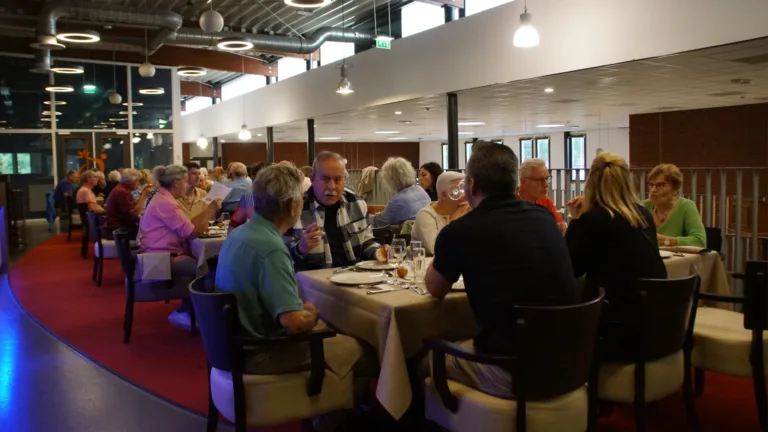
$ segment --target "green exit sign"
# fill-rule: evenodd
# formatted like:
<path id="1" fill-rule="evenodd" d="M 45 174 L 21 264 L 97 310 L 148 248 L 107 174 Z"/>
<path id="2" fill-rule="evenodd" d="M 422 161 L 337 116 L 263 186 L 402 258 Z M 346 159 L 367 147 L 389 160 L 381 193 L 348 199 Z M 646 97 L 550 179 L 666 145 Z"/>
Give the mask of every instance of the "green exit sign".
<path id="1" fill-rule="evenodd" d="M 380 36 L 376 38 L 376 48 L 385 49 L 391 49 L 391 44 L 392 38 L 383 36 Z"/>

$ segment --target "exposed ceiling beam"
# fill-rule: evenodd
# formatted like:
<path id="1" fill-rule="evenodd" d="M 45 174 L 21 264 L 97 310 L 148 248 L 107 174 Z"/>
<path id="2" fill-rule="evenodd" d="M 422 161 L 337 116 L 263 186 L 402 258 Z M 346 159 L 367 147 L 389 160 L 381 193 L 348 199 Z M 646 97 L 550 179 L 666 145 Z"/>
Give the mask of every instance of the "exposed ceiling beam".
<path id="1" fill-rule="evenodd" d="M 197 96 L 214 97 L 218 97 L 217 91 L 209 86 L 205 84 L 199 82 L 193 81 L 186 81 L 182 80 L 180 84 L 180 90 L 181 96 Z"/>

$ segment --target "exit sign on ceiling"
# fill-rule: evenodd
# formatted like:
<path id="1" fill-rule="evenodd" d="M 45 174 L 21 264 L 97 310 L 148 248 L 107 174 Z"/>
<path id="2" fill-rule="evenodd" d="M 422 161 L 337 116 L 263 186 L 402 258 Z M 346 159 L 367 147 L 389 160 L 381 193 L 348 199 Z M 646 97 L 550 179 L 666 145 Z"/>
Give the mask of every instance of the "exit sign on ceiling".
<path id="1" fill-rule="evenodd" d="M 391 49 L 391 39 L 385 38 L 377 38 L 376 41 L 376 48 L 385 49 Z"/>

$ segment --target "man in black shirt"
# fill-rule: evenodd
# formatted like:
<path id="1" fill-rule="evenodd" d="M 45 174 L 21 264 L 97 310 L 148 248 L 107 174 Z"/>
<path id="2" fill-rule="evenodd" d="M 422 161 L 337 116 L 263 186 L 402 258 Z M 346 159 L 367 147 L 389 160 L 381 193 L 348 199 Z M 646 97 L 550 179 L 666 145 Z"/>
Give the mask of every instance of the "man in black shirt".
<path id="1" fill-rule="evenodd" d="M 428 269 L 425 282 L 427 289 L 433 297 L 442 298 L 451 290 L 451 286 L 463 275 L 468 300 L 481 330 L 474 340 L 459 342 L 463 346 L 487 353 L 513 354 L 514 322 L 513 307 L 520 304 L 561 305 L 574 304 L 578 300 L 568 251 L 562 235 L 552 215 L 546 209 L 515 197 L 518 180 L 518 161 L 513 151 L 504 145 L 482 142 L 476 143 L 466 169 L 465 195 L 473 210 L 463 217 L 451 223 L 441 230 L 436 241 L 433 265 Z M 447 360 L 447 372 L 450 377 L 485 392 L 501 397 L 512 397 L 509 373 L 497 367 L 462 361 L 449 356 Z"/>

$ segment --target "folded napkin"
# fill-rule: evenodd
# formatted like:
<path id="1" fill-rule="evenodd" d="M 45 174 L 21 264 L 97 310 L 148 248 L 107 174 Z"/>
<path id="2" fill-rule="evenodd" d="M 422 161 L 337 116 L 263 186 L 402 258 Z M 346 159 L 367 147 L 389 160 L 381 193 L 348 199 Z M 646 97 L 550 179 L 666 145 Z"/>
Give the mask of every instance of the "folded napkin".
<path id="1" fill-rule="evenodd" d="M 693 246 L 673 246 L 675 247 L 669 246 L 671 247 L 660 247 L 660 250 L 664 250 L 673 252 L 677 252 L 695 254 L 703 254 L 712 252 L 710 249 Z"/>
<path id="2" fill-rule="evenodd" d="M 172 279 L 171 270 L 171 260 L 170 253 L 141 253 L 137 255 L 137 271 L 142 281 L 152 282 L 153 281 L 166 281 Z"/>

